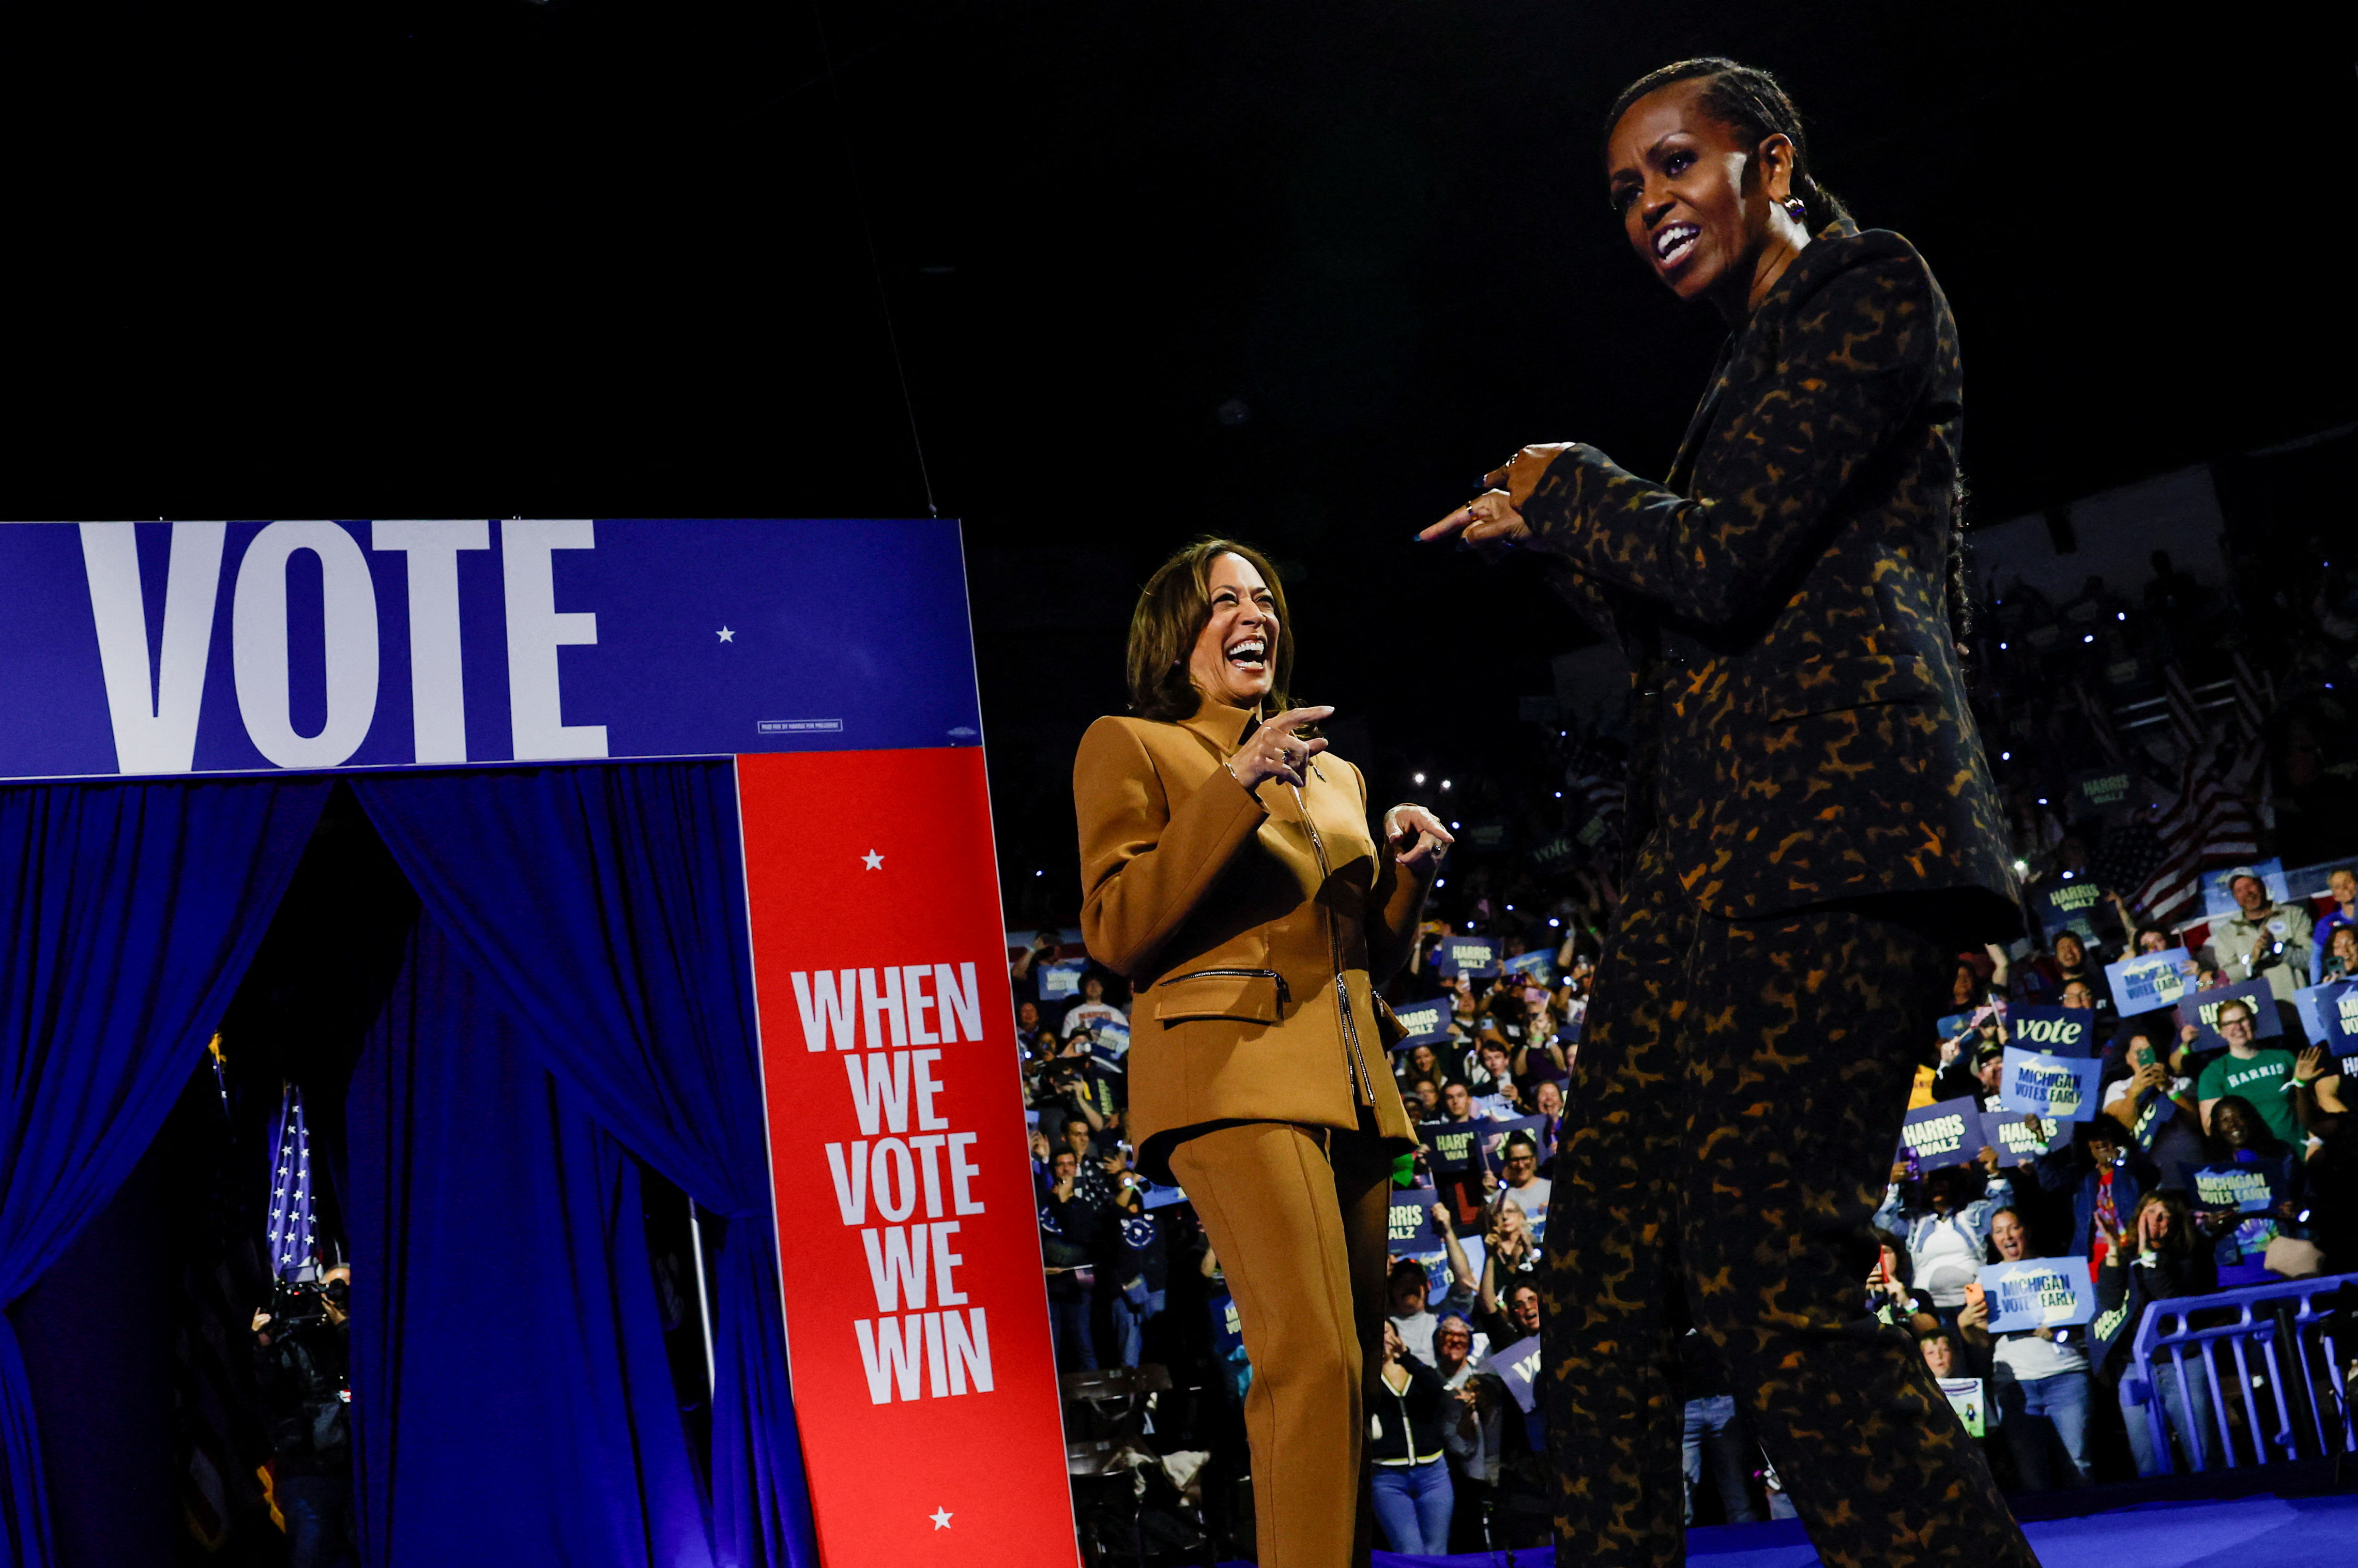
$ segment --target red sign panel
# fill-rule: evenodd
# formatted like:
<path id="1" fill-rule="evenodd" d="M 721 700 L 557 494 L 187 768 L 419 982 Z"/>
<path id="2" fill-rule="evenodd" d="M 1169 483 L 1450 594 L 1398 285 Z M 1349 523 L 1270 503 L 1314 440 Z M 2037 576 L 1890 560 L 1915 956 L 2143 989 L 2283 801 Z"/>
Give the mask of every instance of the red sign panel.
<path id="1" fill-rule="evenodd" d="M 770 1144 L 794 1390 L 822 1561 L 831 1568 L 880 1563 L 1038 1566 L 1077 1563 L 981 752 L 959 749 L 739 756 L 738 770 Z"/>

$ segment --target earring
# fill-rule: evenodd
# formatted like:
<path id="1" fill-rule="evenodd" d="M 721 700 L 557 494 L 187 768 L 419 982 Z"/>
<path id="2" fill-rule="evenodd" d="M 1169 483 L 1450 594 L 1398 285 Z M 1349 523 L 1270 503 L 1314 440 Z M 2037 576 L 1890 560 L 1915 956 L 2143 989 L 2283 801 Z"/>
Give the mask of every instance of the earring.
<path id="1" fill-rule="evenodd" d="M 1786 199 L 1782 205 L 1792 219 L 1798 222 L 1806 222 L 1808 210 L 1807 203 L 1796 195 Z"/>

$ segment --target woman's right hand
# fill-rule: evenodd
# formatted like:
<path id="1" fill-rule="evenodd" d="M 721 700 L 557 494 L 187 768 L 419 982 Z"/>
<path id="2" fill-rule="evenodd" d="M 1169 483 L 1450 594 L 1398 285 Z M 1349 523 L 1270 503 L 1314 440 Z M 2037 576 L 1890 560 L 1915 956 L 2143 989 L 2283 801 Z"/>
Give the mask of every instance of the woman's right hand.
<path id="1" fill-rule="evenodd" d="M 1298 787 L 1304 783 L 1303 772 L 1310 759 L 1329 747 L 1326 739 L 1300 737 L 1293 732 L 1302 726 L 1318 724 L 1336 711 L 1331 706 L 1290 708 L 1264 721 L 1227 762 L 1229 773 L 1249 792 L 1270 778 L 1279 778 Z"/>

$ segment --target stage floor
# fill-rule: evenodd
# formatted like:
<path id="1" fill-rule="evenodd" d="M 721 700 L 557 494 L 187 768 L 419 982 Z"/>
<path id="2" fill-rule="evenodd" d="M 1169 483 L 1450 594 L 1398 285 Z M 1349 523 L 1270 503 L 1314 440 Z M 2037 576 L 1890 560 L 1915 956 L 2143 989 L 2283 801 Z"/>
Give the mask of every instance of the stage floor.
<path id="1" fill-rule="evenodd" d="M 2358 1496 L 2283 1498 L 2265 1495 L 2222 1501 L 2157 1502 L 2071 1518 L 2035 1520 L 2023 1527 L 2044 1568 L 2337 1568 L 2358 1564 Z M 1820 1562 L 1797 1520 L 1704 1528 L 1689 1532 L 1689 1562 L 1716 1568 L 1813 1568 Z M 1409 1556 L 1377 1552 L 1375 1568 L 1510 1568 L 1506 1552 L 1435 1556 Z M 1513 1554 L 1511 1568 L 1552 1568 L 1549 1553 L 1526 1550 Z"/>

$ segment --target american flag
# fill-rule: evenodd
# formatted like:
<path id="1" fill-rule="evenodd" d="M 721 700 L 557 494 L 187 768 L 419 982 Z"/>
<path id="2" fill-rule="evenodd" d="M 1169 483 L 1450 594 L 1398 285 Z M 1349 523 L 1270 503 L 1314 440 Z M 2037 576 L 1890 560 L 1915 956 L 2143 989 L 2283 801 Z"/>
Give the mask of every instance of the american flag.
<path id="1" fill-rule="evenodd" d="M 2259 850 L 2250 806 L 2211 764 L 2208 747 L 2194 752 L 2182 768 L 2176 798 L 2156 812 L 2146 830 L 2161 853 L 2132 898 L 2158 924 L 2170 925 L 2198 910 L 2203 871 L 2254 859 Z"/>
<path id="2" fill-rule="evenodd" d="M 2184 756 L 2191 760 L 2206 752 L 2212 741 L 2211 733 L 2201 719 L 2198 703 L 2178 664 L 2173 660 L 2165 665 L 2163 671 L 2164 694 L 2173 733 Z"/>
<path id="3" fill-rule="evenodd" d="M 300 1087 L 289 1083 L 283 1091 L 281 1112 L 273 1136 L 271 1193 L 268 1208 L 267 1242 L 271 1271 L 276 1277 L 291 1282 L 304 1276 L 313 1266 L 316 1238 L 308 1138 Z"/>
<path id="4" fill-rule="evenodd" d="M 2109 762 L 2115 766 L 2125 765 L 2126 755 L 2108 713 L 2090 694 L 2083 681 L 2075 677 L 2071 684 L 2071 692 L 2092 738 Z"/>

